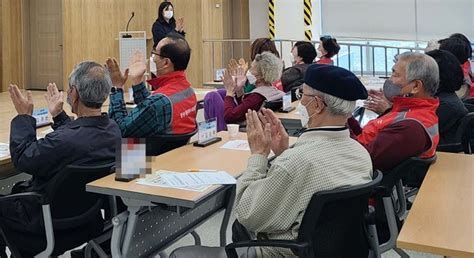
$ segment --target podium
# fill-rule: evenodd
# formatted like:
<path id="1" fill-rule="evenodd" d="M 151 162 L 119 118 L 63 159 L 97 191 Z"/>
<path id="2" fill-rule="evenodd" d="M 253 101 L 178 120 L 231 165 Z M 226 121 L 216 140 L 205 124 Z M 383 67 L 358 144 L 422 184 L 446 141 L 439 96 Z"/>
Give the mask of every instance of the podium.
<path id="1" fill-rule="evenodd" d="M 120 68 L 123 73 L 129 66 L 130 61 L 135 51 L 139 51 L 143 53 L 146 60 L 148 56 L 146 37 L 146 31 L 129 31 L 127 32 L 119 32 L 119 56 Z M 125 35 L 131 35 L 131 37 L 122 37 Z"/>

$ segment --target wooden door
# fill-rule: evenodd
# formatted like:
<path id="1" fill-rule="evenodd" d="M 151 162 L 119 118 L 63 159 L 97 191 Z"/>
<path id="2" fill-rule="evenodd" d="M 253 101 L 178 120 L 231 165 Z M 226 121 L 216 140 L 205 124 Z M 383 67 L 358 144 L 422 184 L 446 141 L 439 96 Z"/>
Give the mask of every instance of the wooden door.
<path id="1" fill-rule="evenodd" d="M 28 88 L 33 89 L 46 89 L 48 82 L 55 82 L 59 89 L 63 89 L 63 78 L 62 27 L 62 19 L 61 0 L 29 0 L 29 44 L 30 48 L 29 55 L 25 60 L 29 60 L 29 83 Z"/>

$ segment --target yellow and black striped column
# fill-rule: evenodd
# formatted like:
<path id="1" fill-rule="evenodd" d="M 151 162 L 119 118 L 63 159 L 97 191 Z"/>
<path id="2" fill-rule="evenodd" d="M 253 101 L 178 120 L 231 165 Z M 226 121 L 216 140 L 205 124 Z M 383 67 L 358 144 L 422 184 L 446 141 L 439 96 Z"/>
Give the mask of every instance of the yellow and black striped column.
<path id="1" fill-rule="evenodd" d="M 269 0 L 269 38 L 273 40 L 274 38 L 275 40 L 275 0 Z"/>
<path id="2" fill-rule="evenodd" d="M 312 39 L 311 24 L 312 26 L 312 5 L 311 0 L 304 0 L 304 23 L 305 27 L 304 28 L 305 40 L 307 41 L 311 41 Z"/>

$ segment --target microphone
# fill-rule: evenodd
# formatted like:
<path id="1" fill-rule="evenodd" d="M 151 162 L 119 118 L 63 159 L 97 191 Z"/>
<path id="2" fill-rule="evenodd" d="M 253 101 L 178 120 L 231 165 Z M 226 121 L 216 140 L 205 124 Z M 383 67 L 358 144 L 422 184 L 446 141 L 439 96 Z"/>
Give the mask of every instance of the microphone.
<path id="1" fill-rule="evenodd" d="M 131 21 L 134 17 L 134 13 L 135 14 L 132 10 L 131 15 L 131 16 L 127 24 L 126 28 L 126 32 L 128 32 L 129 25 Z M 128 34 L 125 34 L 121 37 L 126 38 L 132 38 L 132 35 L 131 35 L 127 33 Z"/>

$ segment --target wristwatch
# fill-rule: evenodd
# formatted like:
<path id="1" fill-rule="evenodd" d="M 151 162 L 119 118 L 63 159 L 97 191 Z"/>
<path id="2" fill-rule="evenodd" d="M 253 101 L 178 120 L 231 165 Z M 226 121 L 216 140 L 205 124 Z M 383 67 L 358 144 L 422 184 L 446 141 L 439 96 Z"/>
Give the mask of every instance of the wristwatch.
<path id="1" fill-rule="evenodd" d="M 111 89 L 111 94 L 115 94 L 117 92 L 123 92 L 123 89 L 121 88 L 117 88 L 119 87 L 112 86 Z"/>

